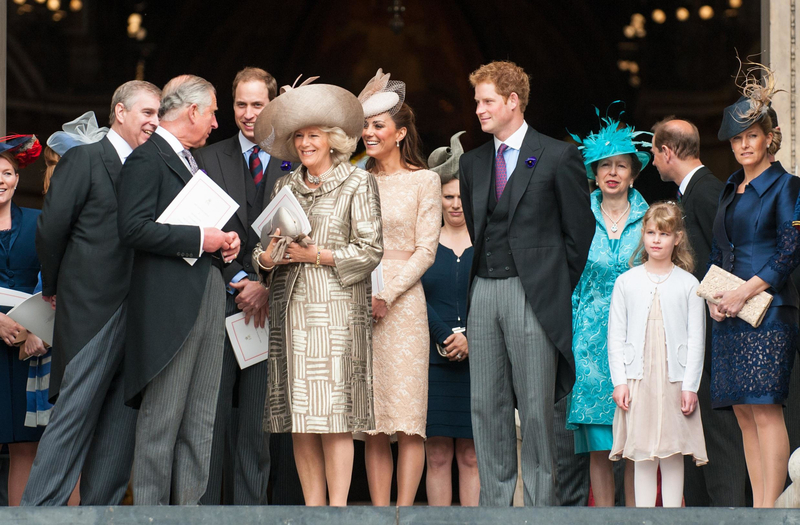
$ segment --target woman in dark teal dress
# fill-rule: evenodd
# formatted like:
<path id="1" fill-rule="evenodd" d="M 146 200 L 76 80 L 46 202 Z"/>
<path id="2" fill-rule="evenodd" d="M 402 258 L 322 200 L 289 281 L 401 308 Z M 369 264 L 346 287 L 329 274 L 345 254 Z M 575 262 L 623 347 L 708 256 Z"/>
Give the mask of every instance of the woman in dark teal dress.
<path id="1" fill-rule="evenodd" d="M 459 141 L 460 132 L 451 138 L 451 148 L 438 148 L 430 156 L 428 164 L 442 179 L 443 226 L 434 264 L 426 272 L 421 279 L 426 297 L 431 344 L 430 352 L 426 447 L 427 467 L 426 483 L 429 506 L 449 506 L 452 502 L 452 461 L 455 454 L 459 475 L 459 500 L 462 506 L 478 506 L 480 488 L 471 422 L 469 365 L 467 359 L 469 348 L 465 331 L 470 270 L 473 252 L 461 205 L 458 175 L 458 162 L 463 149 Z"/>
<path id="2" fill-rule="evenodd" d="M 800 299 L 790 275 L 800 262 L 800 233 L 792 225 L 800 187 L 800 179 L 786 172 L 779 162 L 771 163 L 769 157 L 778 152 L 782 135 L 773 125 L 768 109 L 774 86 L 773 73 L 764 67 L 764 84 L 754 76 L 750 76 L 744 90 L 745 96 L 725 110 L 718 139 L 729 141 L 737 162 L 743 167 L 730 176 L 723 190 L 714 224 L 711 262 L 746 281 L 737 288 L 720 294 L 718 305 L 708 304 L 713 319 L 712 344 L 711 395 L 713 408 L 733 408 L 742 433 L 746 463 L 752 487 L 754 507 L 772 507 L 784 488 L 789 456 L 789 442 L 782 407 L 788 397 L 789 383 L 798 337 L 798 310 Z M 761 324 L 756 329 L 737 317 L 745 302 L 762 291 L 770 293 L 773 299 Z M 762 72 L 751 69 L 748 73 Z"/>
<path id="3" fill-rule="evenodd" d="M 630 260 L 640 241 L 643 217 L 649 206 L 632 184 L 649 160 L 649 153 L 637 150 L 637 146 L 648 148 L 650 143 L 633 140 L 642 133 L 606 117 L 602 130 L 585 138 L 579 148 L 583 153 L 588 178 L 598 185 L 591 195 L 591 205 L 595 220 L 595 231 L 587 262 L 572 296 L 573 316 L 573 353 L 575 362 L 576 380 L 570 396 L 566 427 L 574 432 L 575 454 L 590 454 L 590 479 L 595 506 L 615 506 L 615 488 L 613 468 L 609 455 L 613 440 L 612 427 L 616 406 L 612 398 L 613 386 L 610 376 L 607 346 L 609 305 L 616 278 L 630 268 Z M 632 495 L 632 469 L 626 464 L 626 494 Z M 632 498 L 626 498 L 626 503 L 633 504 Z"/>
<path id="4" fill-rule="evenodd" d="M 40 267 L 35 247 L 36 221 L 40 211 L 17 207 L 11 200 L 19 180 L 18 169 L 34 161 L 41 151 L 41 147 L 33 135 L 0 137 L 0 287 L 21 292 L 32 293 L 37 284 Z M 32 427 L 25 424 L 27 407 L 27 386 L 30 367 L 28 361 L 20 361 L 20 349 L 12 345 L 24 328 L 5 315 L 11 307 L 0 307 L 0 404 L 0 444 L 8 444 L 10 454 L 8 492 L 10 507 L 19 504 L 36 452 L 38 442 L 44 429 L 34 423 Z M 46 351 L 40 339 L 29 333 L 22 351 L 30 357 L 44 355 Z"/>

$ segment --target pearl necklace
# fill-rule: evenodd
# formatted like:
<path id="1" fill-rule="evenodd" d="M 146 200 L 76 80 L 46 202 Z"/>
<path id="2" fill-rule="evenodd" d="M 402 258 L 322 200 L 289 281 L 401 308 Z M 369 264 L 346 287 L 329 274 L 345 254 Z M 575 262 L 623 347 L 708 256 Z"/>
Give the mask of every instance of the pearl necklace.
<path id="1" fill-rule="evenodd" d="M 670 277 L 674 270 L 675 266 L 673 263 L 670 270 L 666 275 L 654 274 L 648 271 L 645 264 L 645 271 L 647 276 L 650 281 L 657 285 L 661 284 L 667 281 L 669 277 Z M 656 279 L 653 278 L 655 275 Z"/>
<path id="2" fill-rule="evenodd" d="M 600 206 L 602 213 L 611 221 L 612 225 L 610 229 L 615 234 L 618 230 L 618 224 L 623 217 L 627 214 L 631 206 L 629 201 L 626 208 L 619 216 L 618 216 L 616 220 L 606 211 L 601 202 Z"/>
<path id="3" fill-rule="evenodd" d="M 306 168 L 306 172 L 307 178 L 309 183 L 316 185 L 318 185 L 325 182 L 328 177 L 333 171 L 336 166 L 332 164 L 330 168 L 323 173 L 318 176 L 312 175 Z"/>

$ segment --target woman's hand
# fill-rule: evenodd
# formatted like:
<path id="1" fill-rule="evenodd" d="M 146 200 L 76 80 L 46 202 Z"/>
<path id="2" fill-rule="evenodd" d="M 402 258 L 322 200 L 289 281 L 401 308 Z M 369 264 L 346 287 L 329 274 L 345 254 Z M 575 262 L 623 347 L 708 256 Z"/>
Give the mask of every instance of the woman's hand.
<path id="1" fill-rule="evenodd" d="M 287 246 L 282 263 L 288 264 L 291 263 L 315 263 L 317 258 L 317 253 L 318 249 L 316 245 L 310 244 L 308 246 L 304 247 L 294 241 Z"/>
<path id="2" fill-rule="evenodd" d="M 388 308 L 386 304 L 385 300 L 377 298 L 374 296 L 372 296 L 372 316 L 374 321 L 376 322 L 386 316 L 388 312 Z"/>
<path id="3" fill-rule="evenodd" d="M 626 384 L 622 384 L 615 387 L 612 395 L 613 399 L 619 408 L 623 409 L 625 411 L 629 411 L 630 399 L 630 394 L 628 386 Z"/>
<path id="4" fill-rule="evenodd" d="M 32 333 L 29 333 L 26 340 L 23 344 L 23 350 L 28 357 L 33 357 L 42 356 L 46 354 L 48 350 L 45 347 L 43 341 Z"/>
<path id="5" fill-rule="evenodd" d="M 467 357 L 469 352 L 468 347 L 468 342 L 463 333 L 453 333 L 444 340 L 445 349 L 448 351 L 447 358 L 451 361 L 461 361 Z"/>
<path id="6" fill-rule="evenodd" d="M 744 285 L 741 285 L 735 289 L 715 294 L 715 298 L 719 299 L 717 306 L 718 312 L 727 317 L 736 317 L 743 307 L 746 302 L 750 297 Z"/>
<path id="7" fill-rule="evenodd" d="M 722 322 L 726 319 L 725 315 L 719 312 L 717 305 L 707 300 L 707 305 L 709 309 L 710 316 L 717 322 Z"/>
<path id="8" fill-rule="evenodd" d="M 688 416 L 692 414 L 697 406 L 698 402 L 698 397 L 695 392 L 687 391 L 681 391 L 681 410 L 684 416 Z"/>
<path id="9" fill-rule="evenodd" d="M 4 314 L 0 314 L 0 338 L 9 346 L 13 346 L 15 340 L 20 332 L 23 328 L 8 316 Z"/>
<path id="10" fill-rule="evenodd" d="M 272 269 L 276 263 L 273 263 L 271 256 L 275 246 L 279 240 L 277 237 L 280 233 L 280 229 L 276 227 L 275 236 L 270 241 L 268 245 L 264 247 L 264 252 L 261 253 L 258 258 L 260 264 L 262 268 Z"/>

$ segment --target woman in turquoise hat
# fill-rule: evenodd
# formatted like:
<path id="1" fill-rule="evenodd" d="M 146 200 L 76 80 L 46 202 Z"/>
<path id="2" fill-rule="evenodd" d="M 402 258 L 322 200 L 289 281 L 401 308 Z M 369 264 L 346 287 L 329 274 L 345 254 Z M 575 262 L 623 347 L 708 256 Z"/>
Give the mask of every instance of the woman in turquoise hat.
<path id="1" fill-rule="evenodd" d="M 650 144 L 635 138 L 648 132 L 639 132 L 610 118 L 604 118 L 602 129 L 582 140 L 575 136 L 583 155 L 588 177 L 598 187 L 591 193 L 591 205 L 595 220 L 595 232 L 586 265 L 572 297 L 573 327 L 573 351 L 577 378 L 571 394 L 566 428 L 574 431 L 575 454 L 590 454 L 590 479 L 595 506 L 615 506 L 615 488 L 613 465 L 608 456 L 613 440 L 612 429 L 615 406 L 612 396 L 613 386 L 610 377 L 607 348 L 608 312 L 615 279 L 629 268 L 629 262 L 641 237 L 642 219 L 649 206 L 639 192 L 633 188 L 633 183 L 651 157 L 643 149 L 649 149 Z M 626 466 L 626 492 L 632 500 L 632 470 Z M 626 498 L 627 505 L 634 504 Z"/>

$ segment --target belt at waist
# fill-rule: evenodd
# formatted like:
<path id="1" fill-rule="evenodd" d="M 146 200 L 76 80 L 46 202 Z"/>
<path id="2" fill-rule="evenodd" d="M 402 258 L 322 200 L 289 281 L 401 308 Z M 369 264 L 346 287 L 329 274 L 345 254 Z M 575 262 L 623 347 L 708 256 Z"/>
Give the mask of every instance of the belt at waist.
<path id="1" fill-rule="evenodd" d="M 382 258 L 388 260 L 400 260 L 404 261 L 408 260 L 412 256 L 414 252 L 410 251 L 394 250 L 384 250 Z"/>

